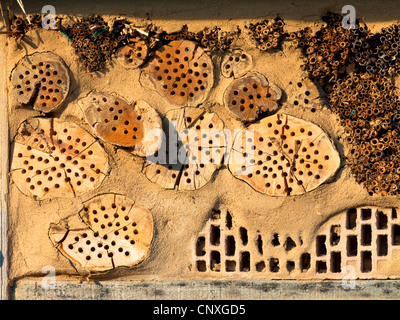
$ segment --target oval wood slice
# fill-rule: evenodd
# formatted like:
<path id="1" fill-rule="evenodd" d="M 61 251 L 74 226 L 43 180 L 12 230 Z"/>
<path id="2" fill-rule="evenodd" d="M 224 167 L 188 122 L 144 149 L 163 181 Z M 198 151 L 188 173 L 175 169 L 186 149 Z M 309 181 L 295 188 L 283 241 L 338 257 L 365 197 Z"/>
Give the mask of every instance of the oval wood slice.
<path id="1" fill-rule="evenodd" d="M 235 137 L 235 141 L 229 164 L 229 170 L 236 177 L 246 182 L 257 191 L 274 196 L 300 195 L 315 189 L 323 183 L 333 178 L 340 165 L 340 156 L 326 133 L 320 128 L 314 124 L 285 114 L 278 114 L 265 118 L 250 126 Z"/>
<path id="2" fill-rule="evenodd" d="M 69 259 L 79 268 L 83 268 L 90 271 L 104 271 L 119 267 L 131 267 L 141 262 L 148 256 L 153 236 L 153 220 L 151 212 L 146 208 L 135 204 L 132 200 L 122 195 L 110 194 L 102 194 L 83 203 L 83 208 L 79 214 L 88 227 L 84 229 L 67 229 L 55 224 L 51 224 L 49 233 L 50 239 L 60 252 Z"/>
<path id="3" fill-rule="evenodd" d="M 221 164 L 225 151 L 225 143 L 224 124 L 216 114 L 207 112 L 200 108 L 184 108 L 186 109 L 172 110 L 167 113 L 164 119 L 164 131 L 169 133 L 166 143 L 161 148 L 158 157 L 153 159 L 148 158 L 143 171 L 149 180 L 158 184 L 162 187 L 167 189 L 188 190 L 195 190 L 205 185 L 212 177 L 215 171 Z"/>
<path id="4" fill-rule="evenodd" d="M 141 156 L 152 155 L 160 148 L 163 139 L 162 128 L 162 121 L 155 109 L 150 106 L 147 102 L 141 100 L 131 105 L 121 98 L 115 95 L 92 91 L 86 97 L 79 100 L 79 104 L 85 116 L 86 120 L 91 126 L 95 134 L 100 137 L 103 141 L 119 146 L 132 148 L 134 154 Z"/>

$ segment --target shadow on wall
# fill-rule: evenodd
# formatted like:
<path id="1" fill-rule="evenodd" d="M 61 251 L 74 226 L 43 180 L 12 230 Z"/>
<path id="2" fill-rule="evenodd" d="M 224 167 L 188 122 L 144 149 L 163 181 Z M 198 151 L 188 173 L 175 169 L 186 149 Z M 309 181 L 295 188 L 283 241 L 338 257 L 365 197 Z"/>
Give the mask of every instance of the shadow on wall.
<path id="1" fill-rule="evenodd" d="M 309 0 L 296 1 L 278 0 L 261 1 L 257 0 L 222 0 L 218 1 L 212 0 L 187 1 L 179 0 L 155 0 L 151 1 L 127 0 L 106 1 L 100 0 L 83 2 L 79 0 L 62 1 L 56 0 L 51 2 L 58 14 L 85 15 L 95 14 L 104 15 L 125 15 L 143 19 L 155 20 L 159 19 L 170 20 L 226 20 L 259 19 L 270 18 L 278 14 L 284 19 L 304 22 L 316 20 L 328 11 L 340 13 L 343 6 L 350 4 L 356 8 L 357 16 L 360 20 L 371 23 L 397 20 L 400 15 L 400 8 L 397 0 L 388 0 L 378 1 L 374 0 L 342 1 L 323 0 L 319 1 Z M 24 0 L 23 3 L 28 14 L 39 13 L 44 5 L 49 4 L 48 1 Z M 17 14 L 23 14 L 15 0 L 12 5 L 12 10 Z M 10 3 L 11 1 L 3 0 L 3 2 Z"/>

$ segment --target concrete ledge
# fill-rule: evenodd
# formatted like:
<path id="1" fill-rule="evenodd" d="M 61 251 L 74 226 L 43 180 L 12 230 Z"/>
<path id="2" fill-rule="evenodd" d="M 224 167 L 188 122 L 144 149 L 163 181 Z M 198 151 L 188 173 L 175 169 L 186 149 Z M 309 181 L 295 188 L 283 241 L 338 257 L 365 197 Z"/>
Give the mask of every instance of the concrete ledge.
<path id="1" fill-rule="evenodd" d="M 400 280 L 367 280 L 344 283 L 340 281 L 313 282 L 279 281 L 205 281 L 149 282 L 110 281 L 89 283 L 84 283 L 65 281 L 58 281 L 52 286 L 39 280 L 20 280 L 15 283 L 11 291 L 11 298 L 17 300 L 55 300 L 59 299 L 66 300 L 111 300 L 115 299 L 122 300 L 231 300 L 239 299 L 244 300 L 274 300 L 327 299 L 331 300 L 338 299 L 400 299 Z"/>

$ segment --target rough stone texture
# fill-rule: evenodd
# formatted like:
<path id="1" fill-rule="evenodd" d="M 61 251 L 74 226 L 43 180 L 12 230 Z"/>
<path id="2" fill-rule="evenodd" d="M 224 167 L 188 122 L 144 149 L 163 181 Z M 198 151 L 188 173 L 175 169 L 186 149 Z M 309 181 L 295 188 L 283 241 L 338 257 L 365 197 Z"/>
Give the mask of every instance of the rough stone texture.
<path id="1" fill-rule="evenodd" d="M 400 284 L 398 280 L 372 280 L 356 281 L 344 284 L 340 281 L 324 282 L 301 282 L 293 280 L 281 281 L 277 280 L 261 281 L 234 281 L 230 280 L 220 281 L 202 281 L 132 282 L 122 281 L 87 283 L 81 283 L 69 281 L 57 281 L 53 287 L 49 287 L 46 282 L 31 280 L 19 280 L 12 289 L 12 298 L 16 300 L 53 300 L 57 299 L 70 300 L 80 299 L 95 300 L 164 300 L 164 306 L 167 299 L 184 300 L 281 300 L 300 300 L 321 299 L 325 300 L 384 299 L 391 300 L 400 298 L 399 293 Z M 248 309 L 246 314 L 255 313 Z M 256 313 L 260 308 L 255 308 Z"/>

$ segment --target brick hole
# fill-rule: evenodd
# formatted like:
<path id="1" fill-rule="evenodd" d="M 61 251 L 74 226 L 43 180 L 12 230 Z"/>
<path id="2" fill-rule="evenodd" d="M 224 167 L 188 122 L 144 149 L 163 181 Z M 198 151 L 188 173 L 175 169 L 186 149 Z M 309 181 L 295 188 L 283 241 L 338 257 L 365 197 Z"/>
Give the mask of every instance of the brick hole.
<path id="1" fill-rule="evenodd" d="M 275 247 L 280 245 L 279 238 L 279 234 L 275 233 L 273 236 L 273 238 L 271 242 L 272 245 L 275 246 Z"/>
<path id="2" fill-rule="evenodd" d="M 206 263 L 205 261 L 199 260 L 201 261 L 196 261 L 196 267 L 197 271 L 201 272 L 205 272 L 207 270 Z"/>
<path id="3" fill-rule="evenodd" d="M 386 229 L 387 227 L 388 218 L 386 214 L 385 214 L 381 211 L 377 211 L 376 216 L 376 221 L 377 229 Z"/>
<path id="4" fill-rule="evenodd" d="M 239 232 L 240 232 L 240 236 L 242 243 L 244 246 L 247 245 L 248 241 L 248 236 L 247 229 L 243 227 L 240 227 Z"/>
<path id="5" fill-rule="evenodd" d="M 236 261 L 228 260 L 226 260 L 225 263 L 226 268 L 226 272 L 235 272 L 236 270 Z"/>
<path id="6" fill-rule="evenodd" d="M 234 236 L 230 235 L 228 236 L 226 236 L 225 243 L 225 254 L 228 256 L 235 256 L 236 244 Z"/>
<path id="7" fill-rule="evenodd" d="M 387 235 L 378 235 L 377 238 L 377 255 L 380 256 L 387 256 L 388 252 L 388 239 Z"/>
<path id="8" fill-rule="evenodd" d="M 327 265 L 325 261 L 316 261 L 316 272 L 319 273 L 326 273 L 327 271 Z"/>
<path id="9" fill-rule="evenodd" d="M 348 236 L 347 239 L 347 246 L 346 244 L 347 252 L 347 256 L 352 257 L 357 256 L 358 250 L 358 245 L 357 236 Z"/>
<path id="10" fill-rule="evenodd" d="M 279 264 L 279 259 L 275 258 L 270 258 L 269 261 L 269 268 L 270 272 L 276 273 L 279 272 L 280 269 Z"/>
<path id="11" fill-rule="evenodd" d="M 259 234 L 256 240 L 257 247 L 258 251 L 262 256 L 263 253 L 263 241 L 261 235 Z"/>
<path id="12" fill-rule="evenodd" d="M 287 238 L 284 244 L 283 245 L 286 251 L 289 251 L 295 247 L 296 247 L 296 243 L 293 241 L 291 237 L 287 237 Z"/>
<path id="13" fill-rule="evenodd" d="M 371 225 L 362 225 L 361 228 L 361 244 L 364 245 L 371 245 L 372 239 L 372 230 Z"/>
<path id="14" fill-rule="evenodd" d="M 370 219 L 372 214 L 372 210 L 370 209 L 361 209 L 361 219 L 364 220 L 368 220 Z"/>
<path id="15" fill-rule="evenodd" d="M 215 225 L 211 225 L 210 234 L 210 243 L 213 245 L 218 246 L 220 243 L 220 227 Z"/>
<path id="16" fill-rule="evenodd" d="M 216 251 L 211 251 L 210 258 L 210 267 L 212 271 L 216 271 L 217 272 L 221 271 L 220 267 L 221 265 L 221 261 L 220 252 Z"/>
<path id="17" fill-rule="evenodd" d="M 395 209 L 393 207 L 392 210 L 392 216 L 391 214 L 392 218 L 393 219 L 397 219 L 397 213 Z"/>
<path id="18" fill-rule="evenodd" d="M 309 270 L 311 265 L 311 257 L 309 253 L 303 253 L 300 258 L 300 268 L 301 272 L 305 272 Z"/>
<path id="19" fill-rule="evenodd" d="M 341 226 L 339 225 L 332 225 L 330 231 L 330 243 L 332 246 L 336 246 L 340 241 Z"/>
<path id="20" fill-rule="evenodd" d="M 229 212 L 228 210 L 226 214 L 226 219 L 225 223 L 226 227 L 230 230 L 232 229 L 232 217 L 230 213 Z"/>
<path id="21" fill-rule="evenodd" d="M 395 245 L 400 245 L 400 226 L 396 224 L 393 224 L 392 229 L 392 244 Z"/>
<path id="22" fill-rule="evenodd" d="M 366 273 L 371 272 L 372 270 L 372 253 L 369 251 L 362 251 L 361 254 L 361 272 Z"/>
<path id="23" fill-rule="evenodd" d="M 250 253 L 247 251 L 240 253 L 240 271 L 243 272 L 249 272 L 250 270 Z"/>
<path id="24" fill-rule="evenodd" d="M 356 226 L 357 215 L 357 211 L 354 207 L 353 209 L 349 209 L 347 212 L 346 221 L 346 228 L 350 230 L 354 229 Z"/>
<path id="25" fill-rule="evenodd" d="M 256 266 L 256 271 L 259 272 L 263 272 L 265 270 L 266 266 L 264 261 L 261 261 L 257 263 Z"/>
<path id="26" fill-rule="evenodd" d="M 286 268 L 289 273 L 293 271 L 295 268 L 295 262 L 290 260 L 289 259 L 286 263 Z"/>
<path id="27" fill-rule="evenodd" d="M 330 259 L 330 268 L 332 273 L 340 273 L 341 271 L 341 252 L 331 252 Z"/>
<path id="28" fill-rule="evenodd" d="M 319 235 L 321 236 L 317 236 L 316 241 L 316 255 L 318 256 L 322 256 L 326 255 L 327 251 L 326 246 L 326 236 L 324 235 Z"/>

